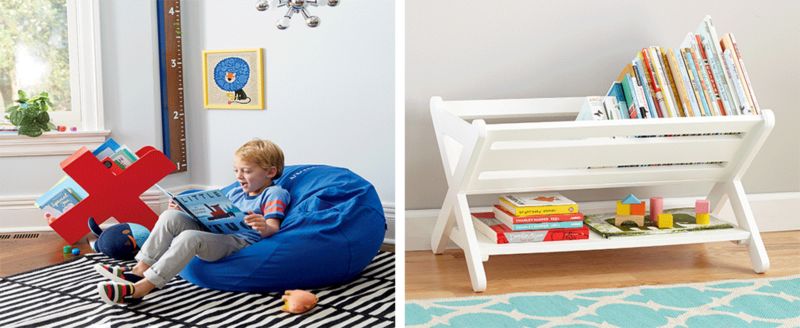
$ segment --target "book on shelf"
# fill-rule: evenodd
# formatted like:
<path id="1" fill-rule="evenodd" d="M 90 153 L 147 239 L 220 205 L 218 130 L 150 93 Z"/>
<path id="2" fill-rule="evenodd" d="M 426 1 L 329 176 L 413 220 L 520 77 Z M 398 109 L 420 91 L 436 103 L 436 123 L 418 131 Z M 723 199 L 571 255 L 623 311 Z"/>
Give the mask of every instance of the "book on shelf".
<path id="1" fill-rule="evenodd" d="M 182 195 L 174 195 L 157 185 L 155 186 L 165 194 L 193 219 L 206 228 L 209 232 L 224 234 L 240 234 L 245 238 L 252 241 L 256 241 L 260 239 L 260 233 L 256 230 L 252 229 L 248 224 L 244 222 L 244 218 L 247 214 L 235 206 L 220 189 L 200 191 Z"/>
<path id="2" fill-rule="evenodd" d="M 553 214 L 567 214 L 579 212 L 579 207 L 577 203 L 569 199 L 558 193 L 535 193 L 533 194 L 507 194 L 499 198 L 499 205 L 515 216 L 523 216 Z"/>
<path id="3" fill-rule="evenodd" d="M 680 45 L 675 48 L 652 46 L 641 48 L 612 83 L 611 88 L 601 103 L 604 107 L 604 111 L 599 110 L 600 105 L 594 108 L 596 115 L 592 116 L 585 114 L 579 115 L 578 119 L 628 119 L 719 116 L 727 116 L 749 114 L 760 114 L 754 91 L 733 34 L 729 33 L 719 37 L 710 17 L 706 15 L 695 31 L 687 33 Z"/>
<path id="4" fill-rule="evenodd" d="M 75 204 L 88 196 L 88 193 L 70 177 L 64 176 L 52 187 L 45 193 L 39 197 L 34 202 L 35 206 L 50 214 L 55 218 L 59 217 L 62 213 L 72 207 L 65 205 L 69 203 L 69 199 L 68 195 L 70 195 L 76 200 Z M 60 202 L 57 201 L 58 197 L 63 197 Z M 63 204 L 54 206 L 54 203 Z"/>
<path id="5" fill-rule="evenodd" d="M 649 214 L 645 216 L 645 227 L 641 228 L 637 226 L 624 225 L 620 227 L 613 225 L 616 213 L 607 213 L 586 215 L 585 222 L 590 229 L 605 238 L 663 234 L 679 233 L 704 230 L 725 229 L 734 228 L 732 224 L 715 217 L 712 215 L 710 218 L 710 223 L 706 225 L 696 224 L 696 220 L 694 208 L 678 208 L 674 209 L 665 209 L 663 213 L 669 213 L 673 214 L 673 228 L 659 228 L 650 221 Z"/>
<path id="6" fill-rule="evenodd" d="M 482 212 L 478 213 L 471 213 L 475 230 L 497 244 L 537 242 L 588 239 L 589 237 L 589 231 L 587 227 L 583 226 L 579 228 L 524 231 L 514 231 L 504 224 L 495 218 L 493 212 Z"/>
<path id="7" fill-rule="evenodd" d="M 522 216 L 515 216 L 507 210 L 499 205 L 494 205 L 492 210 L 495 214 L 495 218 L 499 220 L 510 227 L 514 230 L 526 230 L 524 229 L 513 229 L 515 225 L 520 225 L 540 223 L 569 222 L 583 222 L 584 217 L 584 213 L 554 214 Z"/>
<path id="8" fill-rule="evenodd" d="M 79 196 L 72 188 L 66 187 L 60 189 L 49 198 L 42 201 L 39 207 L 47 213 L 49 213 L 52 217 L 56 218 L 79 203 L 84 197 Z"/>
<path id="9" fill-rule="evenodd" d="M 51 214 L 54 219 L 58 217 L 71 207 L 63 206 L 52 206 L 57 196 L 62 197 L 59 204 L 65 204 L 75 200 L 75 204 L 88 196 L 87 192 L 70 177 L 65 175 L 52 187 L 45 193 L 36 199 L 35 206 Z M 98 160 L 112 159 L 114 163 L 117 163 L 119 168 L 123 169 L 133 163 L 138 158 L 125 146 L 120 146 L 114 139 L 110 138 L 91 152 Z M 67 195 L 72 195 L 75 199 L 70 199 Z M 110 169 L 113 168 L 106 166 Z"/>

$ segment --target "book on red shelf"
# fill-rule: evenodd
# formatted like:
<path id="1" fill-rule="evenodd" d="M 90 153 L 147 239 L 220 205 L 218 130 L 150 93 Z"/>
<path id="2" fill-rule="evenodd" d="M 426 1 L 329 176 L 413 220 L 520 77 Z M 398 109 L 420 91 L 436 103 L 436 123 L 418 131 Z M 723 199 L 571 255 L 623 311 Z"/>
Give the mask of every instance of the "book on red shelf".
<path id="1" fill-rule="evenodd" d="M 580 228 L 560 229 L 542 230 L 520 231 L 514 231 L 504 224 L 495 218 L 493 212 L 483 212 L 479 213 L 472 213 L 473 224 L 477 232 L 483 235 L 498 244 L 534 242 L 568 240 L 589 239 L 589 229 L 585 225 Z"/>
<path id="2" fill-rule="evenodd" d="M 495 213 L 495 217 L 503 223 L 507 225 L 539 223 L 575 221 L 583 221 L 584 217 L 584 213 L 554 214 L 535 215 L 525 216 L 515 216 L 510 212 L 499 205 L 494 205 L 493 212 Z"/>

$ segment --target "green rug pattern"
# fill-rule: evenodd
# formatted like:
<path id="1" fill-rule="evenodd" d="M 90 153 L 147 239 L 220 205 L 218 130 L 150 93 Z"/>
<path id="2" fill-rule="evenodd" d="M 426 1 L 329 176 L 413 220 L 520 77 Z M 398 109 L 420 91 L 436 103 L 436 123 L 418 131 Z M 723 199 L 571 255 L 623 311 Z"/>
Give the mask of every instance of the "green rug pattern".
<path id="1" fill-rule="evenodd" d="M 689 284 L 582 290 L 546 293 L 523 293 L 447 299 L 410 301 L 406 303 L 406 325 L 410 327 L 571 327 L 692 327 L 800 327 L 800 275 L 768 279 L 736 280 Z"/>

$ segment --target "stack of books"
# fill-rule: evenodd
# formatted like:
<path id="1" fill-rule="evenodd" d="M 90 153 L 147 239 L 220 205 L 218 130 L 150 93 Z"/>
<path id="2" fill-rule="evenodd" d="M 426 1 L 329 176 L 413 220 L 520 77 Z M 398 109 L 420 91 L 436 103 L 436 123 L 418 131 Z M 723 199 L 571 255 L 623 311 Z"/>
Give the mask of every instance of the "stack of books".
<path id="1" fill-rule="evenodd" d="M 35 206 L 41 209 L 46 213 L 44 215 L 50 223 L 79 202 L 88 196 L 88 193 L 69 176 L 64 176 L 51 188 L 44 194 L 39 197 L 35 202 Z M 117 174 L 123 170 L 139 158 L 126 146 L 121 146 L 110 137 L 106 142 L 93 151 L 93 155 L 101 161 L 106 168 L 110 169 L 112 173 Z"/>
<path id="2" fill-rule="evenodd" d="M 498 244 L 534 242 L 562 240 L 588 239 L 589 231 L 584 224 L 584 214 L 580 212 L 577 203 L 557 193 L 547 193 L 543 194 L 529 194 L 507 195 L 501 196 L 498 201 L 493 207 L 492 212 L 472 213 L 473 222 L 476 230 Z"/>
<path id="3" fill-rule="evenodd" d="M 760 110 L 741 52 L 732 33 L 728 33 L 719 38 L 710 16 L 706 16 L 695 32 L 689 32 L 678 48 L 668 48 L 653 46 L 641 49 L 625 67 L 613 83 L 605 97 L 589 97 L 580 112 L 578 120 L 646 119 L 653 118 L 721 116 L 746 115 L 759 114 Z"/>

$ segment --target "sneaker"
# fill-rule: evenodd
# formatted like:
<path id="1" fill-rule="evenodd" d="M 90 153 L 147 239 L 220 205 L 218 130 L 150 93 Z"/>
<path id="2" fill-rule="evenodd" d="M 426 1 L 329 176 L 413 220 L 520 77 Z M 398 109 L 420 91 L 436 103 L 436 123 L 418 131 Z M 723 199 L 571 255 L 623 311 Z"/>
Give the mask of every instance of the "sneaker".
<path id="1" fill-rule="evenodd" d="M 104 282 L 97 283 L 97 290 L 100 297 L 105 303 L 112 305 L 118 305 L 133 304 L 141 302 L 141 298 L 134 298 L 132 295 L 134 294 L 135 290 L 134 284 L 130 283 Z"/>
<path id="2" fill-rule="evenodd" d="M 93 267 L 95 271 L 102 275 L 102 276 L 115 282 L 122 283 L 134 283 L 144 278 L 133 274 L 130 272 L 130 268 L 126 267 L 119 266 L 115 266 L 104 264 L 95 264 Z"/>

